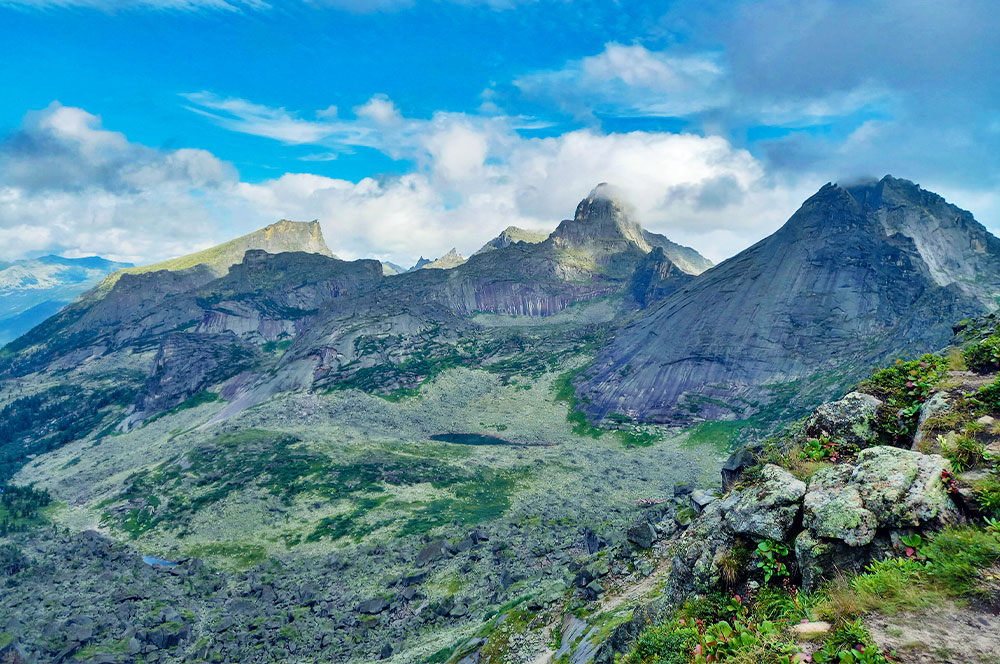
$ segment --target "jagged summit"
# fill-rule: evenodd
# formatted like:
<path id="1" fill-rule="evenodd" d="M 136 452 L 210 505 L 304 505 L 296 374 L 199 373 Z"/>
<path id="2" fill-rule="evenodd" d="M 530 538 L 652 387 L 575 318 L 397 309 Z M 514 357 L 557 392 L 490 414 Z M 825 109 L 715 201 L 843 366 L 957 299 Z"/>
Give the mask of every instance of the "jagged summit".
<path id="1" fill-rule="evenodd" d="M 635 210 L 625 199 L 620 190 L 606 183 L 601 183 L 594 188 L 587 197 L 578 204 L 573 220 L 562 221 L 552 236 L 557 245 L 572 247 L 576 246 L 589 247 L 597 243 L 630 244 L 644 254 L 652 249 L 643 235 L 643 230 L 635 219 Z"/>
<path id="2" fill-rule="evenodd" d="M 157 263 L 120 270 L 108 276 L 96 289 L 96 295 L 103 295 L 125 274 L 138 274 L 162 270 L 179 271 L 203 264 L 216 276 L 223 276 L 231 266 L 242 262 L 245 253 L 250 250 L 262 250 L 272 254 L 295 251 L 318 254 L 335 257 L 325 242 L 318 220 L 298 222 L 283 219 L 254 232 L 201 251 Z"/>
<path id="3" fill-rule="evenodd" d="M 563 220 L 549 238 L 556 248 L 590 255 L 598 267 L 615 276 L 627 277 L 638 261 L 655 247 L 661 247 L 666 257 L 683 271 L 689 274 L 699 274 L 712 266 L 711 262 L 692 249 L 673 242 L 662 235 L 652 233 L 642 228 L 636 219 L 636 211 L 618 188 L 606 183 L 600 183 L 578 204 L 573 220 Z"/>
<path id="4" fill-rule="evenodd" d="M 458 266 L 466 262 L 466 259 L 459 254 L 454 246 L 449 252 L 435 260 L 422 265 L 420 269 L 450 269 Z M 421 256 L 421 260 L 424 260 Z"/>

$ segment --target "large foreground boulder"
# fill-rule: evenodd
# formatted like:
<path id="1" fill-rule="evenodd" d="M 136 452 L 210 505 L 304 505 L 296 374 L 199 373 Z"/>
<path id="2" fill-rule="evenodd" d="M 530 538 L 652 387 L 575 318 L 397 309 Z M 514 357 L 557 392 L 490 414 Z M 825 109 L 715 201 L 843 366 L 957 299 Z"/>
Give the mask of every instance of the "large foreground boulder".
<path id="1" fill-rule="evenodd" d="M 731 491 L 722 504 L 725 520 L 734 534 L 748 536 L 759 540 L 764 539 L 783 541 L 787 538 L 801 507 L 802 499 L 806 492 L 806 485 L 782 468 L 768 463 L 762 470 L 759 480 L 744 488 Z"/>
<path id="2" fill-rule="evenodd" d="M 862 447 L 872 444 L 878 438 L 874 426 L 883 403 L 874 396 L 859 392 L 851 392 L 839 400 L 821 405 L 806 422 L 805 428 L 806 434 L 812 437 L 826 436 L 842 444 Z"/>
<path id="3" fill-rule="evenodd" d="M 880 446 L 861 450 L 854 465 L 843 464 L 822 469 L 814 474 L 804 498 L 803 530 L 795 539 L 796 558 L 803 575 L 803 586 L 811 590 L 837 572 L 858 571 L 872 560 L 890 555 L 900 534 L 925 529 L 935 529 L 961 520 L 961 514 L 942 482 L 942 472 L 950 467 L 943 457 L 892 447 Z"/>
<path id="4" fill-rule="evenodd" d="M 681 537 L 672 562 L 672 567 L 666 591 L 669 602 L 681 602 L 690 595 L 707 593 L 720 584 L 720 563 L 725 556 L 730 553 L 735 543 L 735 537 L 724 521 L 720 500 L 709 504 Z"/>

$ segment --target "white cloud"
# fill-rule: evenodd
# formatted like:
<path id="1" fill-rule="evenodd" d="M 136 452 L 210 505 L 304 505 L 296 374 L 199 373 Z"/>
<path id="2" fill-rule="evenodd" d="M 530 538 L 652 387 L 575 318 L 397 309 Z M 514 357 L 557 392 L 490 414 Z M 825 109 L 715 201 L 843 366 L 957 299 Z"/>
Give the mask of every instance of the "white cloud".
<path id="1" fill-rule="evenodd" d="M 865 108 L 887 108 L 895 102 L 895 96 L 883 86 L 863 78 L 844 88 L 804 90 L 795 95 L 760 95 L 734 78 L 728 55 L 720 51 L 650 50 L 640 44 L 626 45 L 609 41 L 599 53 L 566 62 L 561 68 L 534 72 L 516 78 L 513 83 L 524 97 L 561 109 L 582 119 L 597 115 L 659 117 L 708 118 L 707 123 L 740 123 L 802 126 L 849 115 Z M 497 108 L 492 91 L 486 90 L 483 97 L 489 108 Z"/>
<path id="2" fill-rule="evenodd" d="M 93 114 L 55 104 L 26 118 L 23 128 L 0 146 L 0 260 L 40 251 L 98 254 L 136 262 L 147 262 L 193 251 L 260 227 L 279 218 L 320 219 L 330 247 L 344 258 L 372 256 L 405 264 L 420 255 L 437 256 L 454 246 L 467 255 L 509 224 L 549 230 L 573 213 L 576 204 L 598 181 L 617 183 L 634 205 L 643 226 L 694 247 L 715 261 L 734 254 L 777 228 L 827 179 L 804 172 L 798 177 L 776 177 L 746 150 L 738 149 L 723 138 L 661 132 L 603 133 L 587 128 L 545 138 L 527 138 L 516 132 L 517 119 L 438 112 L 430 120 L 408 118 L 396 111 L 392 130 L 368 133 L 370 118 L 347 121 L 337 136 L 365 134 L 377 150 L 414 157 L 415 170 L 407 175 L 354 182 L 306 173 L 291 173 L 259 183 L 242 182 L 233 168 L 203 150 L 155 150 L 129 141 L 121 134 L 105 129 Z M 1000 212 L 997 195 L 956 192 L 987 212 Z M 235 109 L 253 108 L 258 117 L 280 116 L 281 111 L 240 103 L 228 106 Z M 337 142 L 330 134 L 320 140 Z"/>
<path id="3" fill-rule="evenodd" d="M 640 45 L 624 45 L 611 42 L 599 54 L 567 62 L 562 69 L 536 72 L 517 78 L 513 83 L 525 96 L 546 101 L 578 115 L 611 110 L 617 113 L 659 116 L 683 116 L 725 105 L 728 97 L 725 75 L 714 54 L 677 55 L 651 51 Z"/>
<path id="4" fill-rule="evenodd" d="M 375 95 L 366 103 L 354 109 L 358 117 L 371 120 L 377 125 L 390 126 L 399 124 L 402 120 L 402 118 L 394 103 L 385 95 Z"/>
<path id="5" fill-rule="evenodd" d="M 580 130 L 549 138 L 525 138 L 515 131 L 518 119 L 439 113 L 429 120 L 405 118 L 387 99 L 378 98 L 379 107 L 394 109 L 386 131 L 370 131 L 370 114 L 353 121 L 337 120 L 337 133 L 317 132 L 320 142 L 360 136 L 387 154 L 412 156 L 417 170 L 404 176 L 355 182 L 295 172 L 259 183 L 241 182 L 234 169 L 203 150 L 158 151 L 129 141 L 121 134 L 103 128 L 95 115 L 56 104 L 27 117 L 22 129 L 0 146 L 0 232 L 5 239 L 3 259 L 41 250 L 95 253 L 141 263 L 199 249 L 281 218 L 320 219 L 332 249 L 346 258 L 376 256 L 404 263 L 420 255 L 439 255 L 454 245 L 467 254 L 510 224 L 549 229 L 573 213 L 575 205 L 599 181 L 614 181 L 629 195 L 646 227 L 693 245 L 715 260 L 735 252 L 780 224 L 803 197 L 798 187 L 770 182 L 752 155 L 720 138 L 652 132 L 609 134 Z M 239 100 L 225 100 L 217 106 L 256 117 L 298 120 L 289 113 Z M 260 125 L 237 118 L 233 126 L 255 134 Z M 287 133 L 273 133 L 275 140 L 285 140 Z"/>

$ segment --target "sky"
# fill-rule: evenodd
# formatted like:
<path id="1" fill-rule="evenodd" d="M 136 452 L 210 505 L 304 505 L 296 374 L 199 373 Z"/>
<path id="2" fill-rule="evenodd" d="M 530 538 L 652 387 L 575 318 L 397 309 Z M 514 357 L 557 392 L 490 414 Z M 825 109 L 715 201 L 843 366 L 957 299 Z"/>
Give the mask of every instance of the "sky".
<path id="1" fill-rule="evenodd" d="M 1000 231 L 1000 19 L 994 2 L 966 0 L 784 0 L 679 2 L 558 0 L 0 0 L 0 261 L 53 253 L 146 263 L 205 248 L 280 219 L 319 220 L 330 248 L 342 258 L 373 257 L 406 265 L 456 248 L 466 256 L 509 225 L 552 230 L 598 182 L 611 182 L 626 193 L 644 226 L 721 261 L 773 232 L 824 183 L 893 175 L 913 180 L 975 214 L 991 231 Z"/>

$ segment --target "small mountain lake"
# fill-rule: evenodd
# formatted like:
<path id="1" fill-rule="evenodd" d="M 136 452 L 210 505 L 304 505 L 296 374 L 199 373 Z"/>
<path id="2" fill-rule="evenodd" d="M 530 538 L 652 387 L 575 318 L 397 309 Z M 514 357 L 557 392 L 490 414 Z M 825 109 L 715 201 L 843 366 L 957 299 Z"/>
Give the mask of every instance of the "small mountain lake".
<path id="1" fill-rule="evenodd" d="M 440 442 L 446 442 L 464 445 L 503 445 L 518 446 L 522 444 L 512 442 L 499 437 L 485 434 L 473 433 L 442 433 L 429 436 L 429 439 Z"/>
<path id="2" fill-rule="evenodd" d="M 168 561 L 164 559 L 152 556 L 145 555 L 141 557 L 145 564 L 152 566 L 161 566 L 166 567 L 175 566 L 179 564 L 178 562 L 174 562 Z"/>

